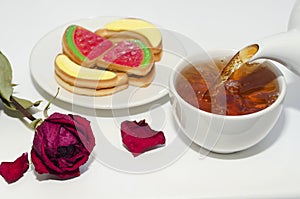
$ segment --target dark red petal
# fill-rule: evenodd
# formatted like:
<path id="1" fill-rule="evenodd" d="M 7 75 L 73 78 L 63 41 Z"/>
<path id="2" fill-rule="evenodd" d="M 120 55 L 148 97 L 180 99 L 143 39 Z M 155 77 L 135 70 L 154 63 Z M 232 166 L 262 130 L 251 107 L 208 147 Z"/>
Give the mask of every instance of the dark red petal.
<path id="1" fill-rule="evenodd" d="M 2 162 L 0 166 L 0 174 L 8 183 L 12 183 L 15 182 L 20 179 L 27 170 L 28 170 L 29 166 L 28 155 L 27 153 L 23 153 L 22 155 L 13 162 Z"/>
<path id="2" fill-rule="evenodd" d="M 151 129 L 149 125 L 143 120 L 138 122 L 134 121 L 126 121 L 122 122 L 121 127 L 121 134 L 123 143 L 131 153 L 135 156 L 136 156 L 146 151 L 154 148 L 160 145 L 166 144 L 165 143 L 165 137 L 163 132 L 161 131 L 155 131 Z"/>
<path id="3" fill-rule="evenodd" d="M 43 162 L 38 156 L 35 152 L 33 148 L 31 151 L 31 158 L 32 162 L 34 165 L 36 171 L 40 174 L 44 174 L 49 173 L 48 169 L 47 168 L 44 164 Z"/>
<path id="4" fill-rule="evenodd" d="M 83 117 L 76 115 L 69 114 L 67 115 L 59 113 L 53 113 L 52 115 L 48 117 L 45 121 L 52 123 L 58 123 L 58 124 L 63 126 L 73 133 L 75 133 L 80 139 L 80 140 L 90 153 L 91 153 L 95 145 L 95 139 L 90 125 L 90 121 L 89 121 Z"/>
<path id="5" fill-rule="evenodd" d="M 62 179 L 68 179 L 80 176 L 80 171 L 78 167 L 77 169 L 73 170 L 69 172 L 70 171 L 65 171 L 62 173 L 54 174 L 57 176 Z"/>
<path id="6" fill-rule="evenodd" d="M 52 124 L 57 124 L 66 126 L 70 125 L 70 126 L 74 127 L 74 121 L 71 116 L 72 115 L 63 114 L 56 112 L 52 114 L 49 117 L 44 120 L 44 121 L 48 122 Z"/>
<path id="7" fill-rule="evenodd" d="M 36 172 L 40 174 L 52 174 L 57 176 L 62 179 L 67 179 L 75 177 L 80 176 L 80 173 L 79 166 L 83 164 L 82 163 L 79 165 L 73 166 L 76 168 L 70 168 L 70 170 L 59 171 L 55 170 L 49 170 L 42 160 L 40 159 L 34 151 L 32 148 L 31 154 L 31 158 L 35 168 Z M 86 162 L 86 160 L 83 161 Z"/>
<path id="8" fill-rule="evenodd" d="M 93 132 L 89 121 L 86 119 L 80 116 L 76 115 L 71 115 L 75 122 L 76 122 L 75 125 L 76 129 L 78 129 L 78 135 L 82 143 L 89 152 L 91 153 L 95 145 L 95 140 Z M 83 131 L 84 133 L 84 134 L 82 133 Z"/>

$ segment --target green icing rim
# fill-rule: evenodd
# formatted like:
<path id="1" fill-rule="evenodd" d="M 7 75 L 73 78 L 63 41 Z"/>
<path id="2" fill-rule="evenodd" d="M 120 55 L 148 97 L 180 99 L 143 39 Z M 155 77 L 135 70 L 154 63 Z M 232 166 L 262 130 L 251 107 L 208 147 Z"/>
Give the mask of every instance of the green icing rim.
<path id="1" fill-rule="evenodd" d="M 142 41 L 138 40 L 131 40 L 135 43 L 140 47 L 143 51 L 144 56 L 142 64 L 140 66 L 141 68 L 145 67 L 150 63 L 152 55 L 151 51 Z"/>
<path id="2" fill-rule="evenodd" d="M 75 44 L 73 35 L 75 34 L 76 26 L 77 25 L 72 25 L 67 28 L 66 33 L 65 35 L 67 44 L 70 50 L 82 61 L 86 60 L 86 57 L 82 54 L 81 53 L 78 49 Z"/>

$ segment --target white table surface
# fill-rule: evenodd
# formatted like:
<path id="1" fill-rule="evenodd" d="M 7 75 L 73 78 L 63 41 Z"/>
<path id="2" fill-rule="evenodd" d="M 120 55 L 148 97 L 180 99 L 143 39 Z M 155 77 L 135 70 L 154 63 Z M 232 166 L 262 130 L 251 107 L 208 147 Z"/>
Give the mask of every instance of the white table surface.
<path id="1" fill-rule="evenodd" d="M 114 155 L 113 151 L 103 149 L 105 162 L 96 156 L 100 154 L 94 154 L 88 164 L 81 169 L 83 173 L 80 177 L 65 181 L 37 179 L 36 175 L 31 167 L 22 179 L 10 186 L 0 177 L 0 198 L 7 198 L 86 198 L 300 198 L 300 141 L 299 126 L 300 106 L 299 101 L 300 79 L 288 71 L 282 69 L 287 78 L 288 90 L 283 111 L 275 127 L 265 139 L 254 147 L 238 153 L 226 155 L 209 153 L 204 155 L 199 152 L 200 148 L 193 144 L 186 146 L 184 150 L 180 152 L 171 150 L 169 154 L 178 153 L 169 164 L 158 164 L 165 161 L 158 156 L 161 149 L 145 154 L 135 159 L 122 148 L 117 123 L 126 117 L 112 117 L 109 111 L 99 111 L 97 118 L 93 117 L 87 109 L 73 109 L 70 105 L 58 102 L 52 106 L 50 112 L 58 111 L 64 113 L 69 113 L 73 112 L 97 121 L 97 125 L 105 135 L 109 141 L 116 145 L 114 150 L 124 150 L 126 158 L 130 159 L 129 164 L 125 169 L 121 163 L 116 167 L 112 166 L 119 157 Z M 240 0 L 190 0 L 182 1 L 176 0 L 170 1 L 154 0 L 150 1 L 132 0 L 125 1 L 117 0 L 106 1 L 92 0 L 79 1 L 63 0 L 56 0 L 46 1 L 40 0 L 8 1 L 0 0 L 0 49 L 9 59 L 13 68 L 13 82 L 19 84 L 15 89 L 15 95 L 33 100 L 44 99 L 42 107 L 46 104 L 43 92 L 38 90 L 31 79 L 29 63 L 30 55 L 34 46 L 45 34 L 61 25 L 84 18 L 102 16 L 118 16 L 143 18 L 167 29 L 179 32 L 193 40 L 205 49 L 237 49 L 255 40 L 287 30 L 288 17 L 295 0 L 254 0 L 250 1 Z M 33 133 L 22 121 L 7 116 L 0 105 L 0 161 L 11 161 L 31 148 Z M 138 120 L 144 118 L 156 128 L 162 128 L 168 139 L 165 147 L 175 147 L 171 140 L 187 139 L 174 133 L 178 129 L 172 122 L 170 111 L 171 107 L 167 97 L 159 101 L 161 106 L 151 105 L 130 110 L 129 120 Z M 135 168 L 130 168 L 130 164 L 135 162 L 141 168 L 153 163 L 155 171 L 145 171 L 138 174 L 134 173 Z M 97 144 L 101 144 L 101 140 L 97 140 Z M 155 116 L 160 114 L 161 118 Z"/>

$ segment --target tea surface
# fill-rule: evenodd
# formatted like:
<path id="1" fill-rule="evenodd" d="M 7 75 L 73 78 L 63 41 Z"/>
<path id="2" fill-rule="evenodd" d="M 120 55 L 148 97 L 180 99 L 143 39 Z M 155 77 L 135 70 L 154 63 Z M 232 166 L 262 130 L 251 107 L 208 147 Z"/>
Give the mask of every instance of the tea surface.
<path id="1" fill-rule="evenodd" d="M 180 74 L 176 80 L 175 87 L 180 96 L 186 101 L 192 105 L 202 110 L 224 115 L 241 115 L 253 113 L 264 109 L 272 104 L 278 97 L 279 91 L 279 87 L 276 74 L 267 67 L 268 63 L 267 62 L 259 63 L 245 64 L 241 66 L 239 70 L 235 71 L 227 81 L 221 86 L 214 88 L 213 84 L 219 76 L 220 72 L 226 64 L 226 61 L 222 60 L 214 60 L 217 67 L 213 67 L 208 63 L 199 63 L 195 66 L 190 65 L 181 71 Z M 213 88 L 209 90 L 209 94 L 204 97 L 204 94 L 208 88 Z"/>

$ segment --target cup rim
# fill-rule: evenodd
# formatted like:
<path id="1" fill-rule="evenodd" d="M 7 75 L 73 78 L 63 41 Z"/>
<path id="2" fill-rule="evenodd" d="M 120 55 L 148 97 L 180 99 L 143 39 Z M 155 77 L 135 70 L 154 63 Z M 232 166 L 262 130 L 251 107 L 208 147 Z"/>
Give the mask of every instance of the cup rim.
<path id="1" fill-rule="evenodd" d="M 185 63 L 193 63 L 190 60 L 197 58 L 197 54 L 195 54 L 181 59 L 180 63 L 175 66 L 171 72 L 169 81 L 170 91 L 173 95 L 185 105 L 192 109 L 193 110 L 210 117 L 223 118 L 233 120 L 247 119 L 250 118 L 259 117 L 271 111 L 280 105 L 283 101 L 286 95 L 287 85 L 286 86 L 286 81 L 283 74 L 282 73 L 275 64 L 271 61 L 266 60 L 272 66 L 273 72 L 277 73 L 277 80 L 279 84 L 279 94 L 277 99 L 269 106 L 259 111 L 247 114 L 241 115 L 227 115 L 225 114 L 223 115 L 215 113 L 208 112 L 193 106 L 184 100 L 178 93 L 175 87 L 174 83 L 176 79 L 176 78 L 180 72 L 185 66 L 182 65 Z M 206 52 L 210 56 L 215 53 L 223 53 L 224 51 L 224 56 L 226 52 L 230 52 L 233 53 L 237 51 L 233 49 L 221 49 L 217 50 L 211 50 Z"/>

